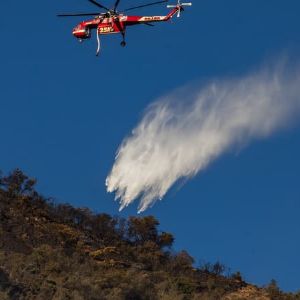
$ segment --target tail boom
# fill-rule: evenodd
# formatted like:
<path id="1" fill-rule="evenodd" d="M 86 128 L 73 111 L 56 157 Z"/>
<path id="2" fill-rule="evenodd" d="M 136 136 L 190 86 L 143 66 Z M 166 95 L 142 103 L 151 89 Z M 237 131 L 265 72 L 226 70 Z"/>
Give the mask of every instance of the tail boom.
<path id="1" fill-rule="evenodd" d="M 169 5 L 166 7 L 170 8 L 174 8 L 165 16 L 127 16 L 125 21 L 126 25 L 133 25 L 147 23 L 162 22 L 170 20 L 175 14 L 178 14 L 179 17 L 180 12 L 184 10 L 183 7 L 184 6 L 190 6 L 193 4 L 189 3 L 180 3 L 182 4 L 173 5 Z"/>

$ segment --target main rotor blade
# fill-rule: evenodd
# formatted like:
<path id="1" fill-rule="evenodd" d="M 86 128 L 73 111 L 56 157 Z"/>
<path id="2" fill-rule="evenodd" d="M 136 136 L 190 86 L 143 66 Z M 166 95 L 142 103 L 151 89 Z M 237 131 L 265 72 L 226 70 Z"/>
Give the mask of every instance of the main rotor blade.
<path id="1" fill-rule="evenodd" d="M 116 11 L 117 8 L 120 2 L 120 0 L 116 0 L 113 10 Z"/>
<path id="2" fill-rule="evenodd" d="M 125 9 L 124 12 L 136 9 L 145 7 L 159 4 L 164 3 L 169 1 L 167 0 L 162 0 L 164 1 L 159 1 L 143 5 L 132 7 Z"/>
<path id="3" fill-rule="evenodd" d="M 106 10 L 109 11 L 109 9 L 101 4 L 97 2 L 94 0 L 87 0 L 92 3 L 98 7 Z"/>
<path id="4" fill-rule="evenodd" d="M 100 13 L 71 13 L 69 14 L 59 14 L 56 16 L 61 17 L 69 17 L 84 16 L 96 16 L 102 14 Z"/>

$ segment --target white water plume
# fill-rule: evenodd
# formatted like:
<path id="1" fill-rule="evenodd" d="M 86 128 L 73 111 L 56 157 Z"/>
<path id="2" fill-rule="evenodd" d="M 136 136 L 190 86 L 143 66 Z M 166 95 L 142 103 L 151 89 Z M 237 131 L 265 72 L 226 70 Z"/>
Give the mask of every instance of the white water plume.
<path id="1" fill-rule="evenodd" d="M 140 199 L 139 212 L 144 211 L 158 200 L 163 198 L 172 185 L 180 179 L 187 179 L 193 177 L 221 154 L 235 146 L 240 146 L 256 138 L 264 138 L 276 130 L 286 126 L 300 113 L 300 73 L 281 66 L 274 68 L 264 68 L 240 78 L 235 78 L 216 80 L 200 86 L 186 86 L 158 100 L 147 109 L 143 118 L 129 137 L 125 138 L 118 151 L 115 162 L 106 182 L 108 192 L 116 192 L 116 197 L 120 202 L 120 210 L 132 203 L 136 199 Z"/>

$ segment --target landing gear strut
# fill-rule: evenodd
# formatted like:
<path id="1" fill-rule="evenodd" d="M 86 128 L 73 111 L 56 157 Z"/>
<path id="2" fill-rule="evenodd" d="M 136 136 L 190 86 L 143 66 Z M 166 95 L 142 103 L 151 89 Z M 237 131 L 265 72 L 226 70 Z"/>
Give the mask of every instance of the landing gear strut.
<path id="1" fill-rule="evenodd" d="M 119 44 L 123 47 L 127 46 L 126 45 L 125 37 L 125 33 L 123 32 L 121 32 L 122 36 L 122 42 Z"/>

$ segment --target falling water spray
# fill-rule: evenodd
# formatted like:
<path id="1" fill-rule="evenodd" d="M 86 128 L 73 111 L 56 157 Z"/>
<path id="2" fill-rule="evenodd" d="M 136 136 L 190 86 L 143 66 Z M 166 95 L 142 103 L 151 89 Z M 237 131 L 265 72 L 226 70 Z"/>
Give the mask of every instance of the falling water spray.
<path id="1" fill-rule="evenodd" d="M 203 170 L 214 160 L 227 151 L 233 148 L 260 138 L 265 138 L 278 129 L 286 127 L 300 114 L 300 83 L 299 68 L 290 68 L 281 64 L 274 67 L 266 67 L 241 77 L 212 80 L 204 84 L 188 85 L 178 90 L 157 100 L 147 108 L 141 121 L 129 136 L 125 138 L 118 150 L 113 167 L 106 181 L 107 192 L 115 192 L 116 198 L 120 203 L 120 210 L 139 199 L 139 212 L 144 211 L 166 195 L 167 191 L 179 180 L 191 178 Z"/>

